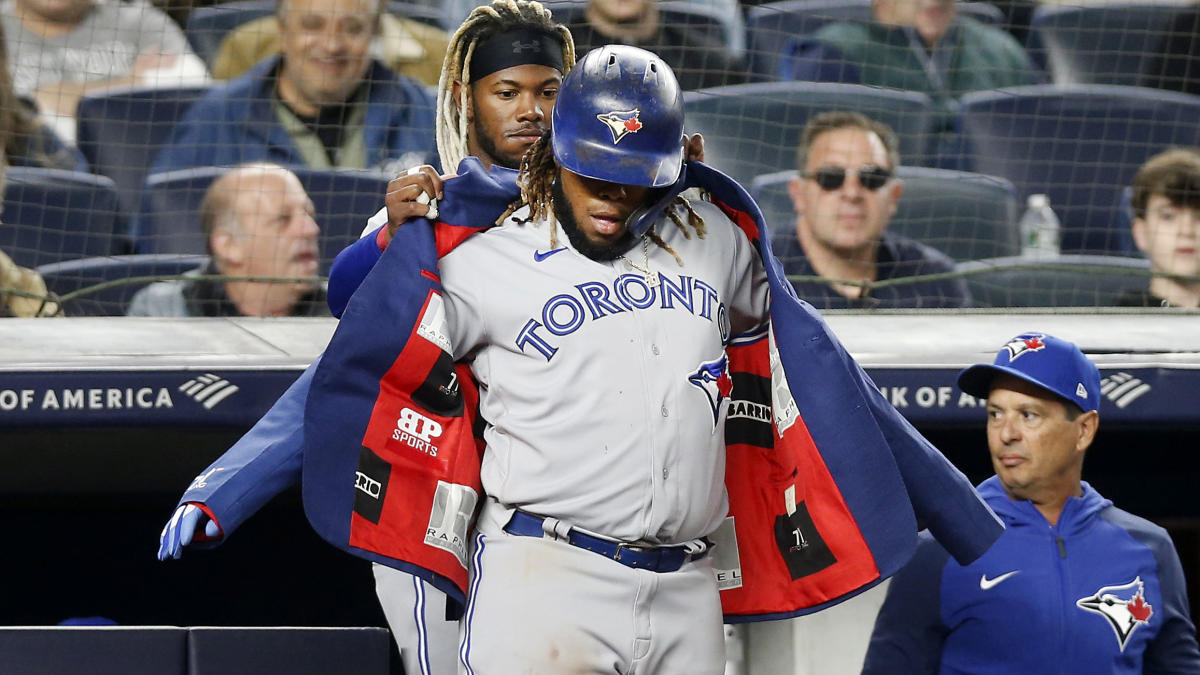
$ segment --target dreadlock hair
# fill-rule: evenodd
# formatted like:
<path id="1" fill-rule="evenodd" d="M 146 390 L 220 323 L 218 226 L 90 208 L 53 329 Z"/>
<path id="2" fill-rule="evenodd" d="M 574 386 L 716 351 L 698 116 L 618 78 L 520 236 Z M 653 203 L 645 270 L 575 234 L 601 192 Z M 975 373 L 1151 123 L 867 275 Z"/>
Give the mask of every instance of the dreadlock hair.
<path id="1" fill-rule="evenodd" d="M 470 64 L 476 47 L 495 35 L 519 28 L 542 29 L 557 36 L 562 44 L 564 68 L 569 71 L 575 62 L 574 42 L 568 29 L 553 20 L 551 12 L 538 2 L 530 0 L 493 0 L 490 5 L 476 7 L 455 32 L 448 45 L 438 86 L 436 130 L 436 139 L 439 156 L 445 169 L 453 170 L 469 153 L 467 138 L 469 128 L 467 110 L 469 93 L 467 85 L 471 84 Z M 462 83 L 457 99 L 453 94 L 453 85 L 456 81 Z"/>
<path id="2" fill-rule="evenodd" d="M 554 159 L 551 145 L 552 131 L 548 130 L 526 152 L 522 160 L 518 181 L 521 191 L 519 199 L 513 203 L 496 222 L 502 222 L 525 204 L 531 209 L 526 222 L 539 222 L 544 219 L 550 222 L 550 248 L 557 248 L 557 228 L 552 207 L 552 187 L 558 175 L 558 166 Z M 686 197 L 678 195 L 664 212 L 687 239 L 691 239 L 690 227 L 700 239 L 705 239 L 707 226 Z M 662 239 L 651 227 L 645 235 L 658 246 L 673 256 L 679 266 L 684 266 L 680 255 Z M 688 213 L 686 226 L 675 207 L 681 207 Z"/>

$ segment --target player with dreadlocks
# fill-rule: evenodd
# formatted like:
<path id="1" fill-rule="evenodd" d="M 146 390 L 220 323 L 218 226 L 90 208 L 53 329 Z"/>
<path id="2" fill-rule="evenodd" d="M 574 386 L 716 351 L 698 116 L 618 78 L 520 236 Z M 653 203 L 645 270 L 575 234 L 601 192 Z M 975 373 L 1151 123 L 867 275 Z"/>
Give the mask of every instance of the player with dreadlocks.
<path id="1" fill-rule="evenodd" d="M 550 12 L 537 2 L 525 0 L 494 0 L 491 4 L 475 8 L 453 36 L 448 47 L 438 91 L 436 129 L 437 145 L 442 167 L 451 173 L 467 155 L 477 157 L 486 169 L 496 165 L 515 170 L 520 168 L 523 154 L 548 131 L 548 119 L 562 79 L 575 63 L 574 45 L 568 29 L 553 20 Z M 387 228 L 381 235 L 385 244 L 400 224 L 411 218 L 429 216 L 429 200 L 441 198 L 443 178 L 433 166 L 425 165 L 410 170 L 390 181 L 385 199 Z M 697 133 L 687 140 L 688 159 L 703 161 L 703 138 Z M 383 210 L 369 221 L 365 232 L 373 231 L 385 221 Z"/>
<path id="2" fill-rule="evenodd" d="M 575 63 L 575 52 L 570 34 L 540 3 L 523 0 L 494 0 L 491 4 L 475 8 L 453 36 L 448 47 L 438 91 L 436 129 L 437 145 L 442 166 L 451 173 L 466 156 L 476 156 L 487 169 L 494 165 L 517 170 L 525 151 L 547 131 L 549 116 L 563 77 Z M 429 215 L 428 200 L 441 197 L 442 178 L 434 167 L 427 165 L 409 170 L 389 183 L 386 199 L 387 239 L 404 220 Z M 382 211 L 368 224 L 368 231 L 380 226 L 384 215 Z"/>
<path id="3" fill-rule="evenodd" d="M 437 140 L 442 165 L 452 170 L 468 153 L 486 165 L 518 169 L 524 152 L 546 132 L 550 113 L 563 78 L 576 61 L 570 33 L 540 3 L 524 0 L 495 0 L 489 5 L 476 8 L 453 36 L 446 55 L 438 93 Z M 184 548 L 210 547 L 224 541 L 242 522 L 273 497 L 299 480 L 302 437 L 296 430 L 313 372 L 311 366 L 259 423 L 187 488 L 160 539 L 159 559 L 179 558 Z M 414 576 L 377 564 L 374 568 L 377 594 L 409 675 L 450 675 L 456 672 L 457 623 L 445 620 L 446 596 Z M 432 166 L 422 166 L 394 179 L 389 186 L 385 209 L 370 220 L 369 231 L 388 220 L 387 239 L 396 226 L 408 218 L 428 215 L 428 196 L 441 196 L 442 178 Z"/>

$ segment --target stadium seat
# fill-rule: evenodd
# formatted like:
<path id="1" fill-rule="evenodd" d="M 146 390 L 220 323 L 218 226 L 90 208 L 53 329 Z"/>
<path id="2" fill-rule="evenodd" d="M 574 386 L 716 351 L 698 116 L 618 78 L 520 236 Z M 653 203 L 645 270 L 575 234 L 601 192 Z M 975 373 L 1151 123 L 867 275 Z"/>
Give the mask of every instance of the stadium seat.
<path id="1" fill-rule="evenodd" d="M 273 13 L 277 5 L 276 0 L 234 0 L 236 1 L 196 7 L 189 14 L 185 28 L 185 35 L 194 52 L 211 68 L 222 43 L 228 33 L 244 23 Z M 441 23 L 442 12 L 432 6 L 389 0 L 387 11 L 444 29 Z"/>
<path id="2" fill-rule="evenodd" d="M 750 69 L 756 76 L 770 80 L 778 79 L 778 61 L 788 43 L 794 38 L 809 35 L 828 23 L 836 21 L 866 21 L 871 19 L 871 0 L 784 0 L 748 7 L 746 14 L 747 50 Z M 959 2 L 958 13 L 991 25 L 1003 25 L 1004 15 L 994 4 L 986 2 Z"/>
<path id="3" fill-rule="evenodd" d="M 150 175 L 147 180 L 140 209 L 134 223 L 133 239 L 137 253 L 206 253 L 206 245 L 200 223 L 200 205 L 209 184 L 227 170 L 219 167 L 204 167 Z M 311 169 L 300 167 L 289 167 L 299 178 L 314 203 L 321 232 L 319 236 L 322 274 L 327 273 L 329 265 L 338 252 L 358 238 L 368 218 L 382 208 L 388 179 L 380 174 L 361 171 Z"/>
<path id="4" fill-rule="evenodd" d="M 34 267 L 57 261 L 88 256 L 110 255 L 118 245 L 118 190 L 110 178 L 79 172 L 28 167 L 9 167 L 7 172 L 0 237 L 0 248 L 20 266 Z"/>
<path id="5" fill-rule="evenodd" d="M 1036 64 L 1050 74 L 1053 84 L 1108 84 L 1134 86 L 1144 83 L 1142 74 L 1147 60 L 1153 57 L 1164 31 L 1181 7 L 1193 4 L 1158 0 L 1153 2 L 1109 2 L 1079 5 L 1044 5 L 1036 7 L 1031 18 L 1027 49 Z"/>
<path id="6" fill-rule="evenodd" d="M 145 277 L 176 275 L 203 268 L 208 262 L 207 255 L 143 254 L 85 258 L 48 264 L 36 268 L 47 284 L 48 290 L 60 297 L 107 282 Z M 60 302 L 67 316 L 125 316 L 132 295 L 153 280 L 148 279 L 140 282 L 112 286 L 83 294 Z"/>
<path id="7" fill-rule="evenodd" d="M 964 274 L 976 307 L 1098 307 L 1113 306 L 1121 292 L 1131 289 L 1143 289 L 1148 285 L 1149 265 L 1147 260 L 1115 256 L 1091 255 L 1066 255 L 1048 260 L 1038 260 L 1019 257 L 1004 257 L 958 263 L 957 270 Z"/>
<path id="8" fill-rule="evenodd" d="M 168 138 L 173 127 L 192 105 L 208 91 L 209 85 L 178 87 L 124 87 L 92 92 L 80 99 L 77 111 L 77 145 L 87 160 L 92 171 L 111 178 L 117 186 L 121 214 L 126 221 L 136 210 L 147 170 Z"/>
<path id="9" fill-rule="evenodd" d="M 1128 253 L 1128 239 L 1120 230 L 1120 202 L 1122 189 L 1129 185 L 1139 166 L 1149 157 L 1172 146 L 1200 146 L 1200 97 L 1151 89 L 1110 85 L 1040 85 L 966 94 L 961 100 L 961 156 L 942 165 L 1008 178 L 1022 199 L 1032 193 L 1045 193 L 1063 224 L 1062 248 L 1065 253 Z"/>
<path id="10" fill-rule="evenodd" d="M 899 138 L 901 155 L 909 164 L 922 164 L 931 157 L 933 105 L 927 95 L 848 84 L 801 82 L 772 82 L 724 86 L 684 93 L 685 116 L 688 132 L 702 132 L 706 143 L 706 162 L 748 186 L 755 175 L 795 168 L 795 155 L 803 126 L 811 115 L 834 109 L 858 111 L 892 126 Z"/>
<path id="11" fill-rule="evenodd" d="M 1019 251 L 1019 238 L 1016 227 L 1017 205 L 1015 190 L 1009 181 L 991 176 L 932 168 L 901 166 L 896 173 L 904 182 L 904 190 L 895 215 L 889 223 L 888 229 L 939 249 L 957 261 L 1012 255 Z M 793 236 L 796 214 L 787 187 L 798 172 L 789 170 L 757 176 L 749 189 L 762 210 L 774 237 Z"/>

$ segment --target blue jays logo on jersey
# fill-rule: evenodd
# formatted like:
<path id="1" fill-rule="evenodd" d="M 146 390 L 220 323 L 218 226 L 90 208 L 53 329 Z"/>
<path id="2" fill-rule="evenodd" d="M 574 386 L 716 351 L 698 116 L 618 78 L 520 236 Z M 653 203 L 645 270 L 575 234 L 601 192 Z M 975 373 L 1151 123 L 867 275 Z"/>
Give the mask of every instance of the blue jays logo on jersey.
<path id="1" fill-rule="evenodd" d="M 1144 583 L 1137 577 L 1131 582 L 1118 586 L 1106 586 L 1099 589 L 1094 595 L 1077 600 L 1076 605 L 1083 610 L 1097 614 L 1103 617 L 1113 629 L 1122 653 L 1136 627 L 1147 624 L 1153 613 L 1153 608 L 1144 598 Z"/>
<path id="2" fill-rule="evenodd" d="M 1016 338 L 1003 347 L 1009 352 L 1009 362 L 1015 361 L 1019 357 L 1027 353 L 1039 351 L 1045 348 L 1044 336 L 1038 335 Z"/>
<path id="3" fill-rule="evenodd" d="M 638 118 L 640 113 L 638 109 L 627 111 L 614 111 L 595 115 L 597 119 L 606 125 L 612 134 L 614 145 L 616 144 L 629 133 L 637 133 L 643 126 Z"/>
<path id="4" fill-rule="evenodd" d="M 712 412 L 714 428 L 719 421 L 721 403 L 728 398 L 732 388 L 732 380 L 728 370 L 728 360 L 725 355 L 719 359 L 702 363 L 688 378 L 689 382 L 699 388 L 706 396 Z"/>

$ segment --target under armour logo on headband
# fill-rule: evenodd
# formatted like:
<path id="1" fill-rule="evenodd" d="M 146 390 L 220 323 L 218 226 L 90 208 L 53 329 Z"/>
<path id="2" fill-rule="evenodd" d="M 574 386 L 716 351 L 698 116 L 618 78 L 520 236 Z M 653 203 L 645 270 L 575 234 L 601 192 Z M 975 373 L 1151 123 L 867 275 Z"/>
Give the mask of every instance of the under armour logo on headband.
<path id="1" fill-rule="evenodd" d="M 533 52 L 540 52 L 542 48 L 540 43 L 536 41 L 532 41 L 527 43 L 523 43 L 519 41 L 514 41 L 512 44 L 514 54 L 518 54 L 526 50 L 529 50 Z"/>

